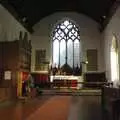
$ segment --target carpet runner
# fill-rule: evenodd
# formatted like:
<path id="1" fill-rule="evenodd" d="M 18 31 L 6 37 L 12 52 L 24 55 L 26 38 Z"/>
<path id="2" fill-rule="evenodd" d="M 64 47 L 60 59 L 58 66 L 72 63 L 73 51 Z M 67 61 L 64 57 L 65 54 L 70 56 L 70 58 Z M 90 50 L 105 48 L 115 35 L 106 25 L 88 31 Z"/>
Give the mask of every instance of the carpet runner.
<path id="1" fill-rule="evenodd" d="M 53 97 L 42 106 L 41 107 L 36 110 L 38 111 L 36 111 L 27 118 L 26 120 L 67 120 L 68 118 L 70 104 L 71 98 L 70 96 L 57 96 Z"/>

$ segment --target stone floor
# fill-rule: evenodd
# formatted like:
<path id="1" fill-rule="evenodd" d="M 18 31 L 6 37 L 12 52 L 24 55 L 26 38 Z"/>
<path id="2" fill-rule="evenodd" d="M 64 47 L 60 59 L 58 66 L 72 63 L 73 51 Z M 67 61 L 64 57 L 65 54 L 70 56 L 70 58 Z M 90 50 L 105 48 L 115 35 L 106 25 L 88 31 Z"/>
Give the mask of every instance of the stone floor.
<path id="1" fill-rule="evenodd" d="M 71 105 L 69 114 L 68 119 L 69 120 L 102 120 L 102 116 L 101 105 L 101 100 L 100 96 L 75 96 L 71 98 Z"/>
<path id="2" fill-rule="evenodd" d="M 56 95 L 52 96 L 45 96 L 45 95 L 38 98 L 24 102 L 18 102 L 13 104 L 5 105 L 0 105 L 0 120 L 102 120 L 100 100 L 101 99 L 100 96 L 59 96 Z"/>

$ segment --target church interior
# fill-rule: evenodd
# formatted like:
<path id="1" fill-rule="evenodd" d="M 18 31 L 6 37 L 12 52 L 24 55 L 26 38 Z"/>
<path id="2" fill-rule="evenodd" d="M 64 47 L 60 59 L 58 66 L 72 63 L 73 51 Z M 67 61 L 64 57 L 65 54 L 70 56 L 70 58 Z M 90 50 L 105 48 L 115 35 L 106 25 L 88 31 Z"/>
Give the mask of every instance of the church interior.
<path id="1" fill-rule="evenodd" d="M 120 120 L 120 25 L 120 0 L 59 0 L 55 1 L 41 0 L 0 0 L 0 119 L 3 120 L 73 120 Z"/>

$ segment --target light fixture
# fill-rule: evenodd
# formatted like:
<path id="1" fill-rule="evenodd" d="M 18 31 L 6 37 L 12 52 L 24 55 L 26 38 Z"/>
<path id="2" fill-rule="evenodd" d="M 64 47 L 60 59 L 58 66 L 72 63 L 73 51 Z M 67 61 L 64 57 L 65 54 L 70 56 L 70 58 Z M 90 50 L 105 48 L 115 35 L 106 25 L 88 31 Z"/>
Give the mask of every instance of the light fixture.
<path id="1" fill-rule="evenodd" d="M 88 61 L 83 61 L 80 63 L 84 64 L 88 64 Z"/>
<path id="2" fill-rule="evenodd" d="M 103 17 L 105 20 L 106 16 L 105 15 L 101 17 Z"/>

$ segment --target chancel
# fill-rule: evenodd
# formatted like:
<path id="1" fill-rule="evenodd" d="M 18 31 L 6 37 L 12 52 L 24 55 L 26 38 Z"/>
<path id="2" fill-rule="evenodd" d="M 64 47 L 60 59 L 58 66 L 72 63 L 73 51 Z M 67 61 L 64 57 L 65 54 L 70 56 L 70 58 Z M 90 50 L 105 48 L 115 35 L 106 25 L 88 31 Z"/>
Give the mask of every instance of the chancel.
<path id="1" fill-rule="evenodd" d="M 51 0 L 0 0 L 0 119 L 3 120 L 66 120 L 120 120 L 120 0 L 59 0 L 55 1 Z"/>

